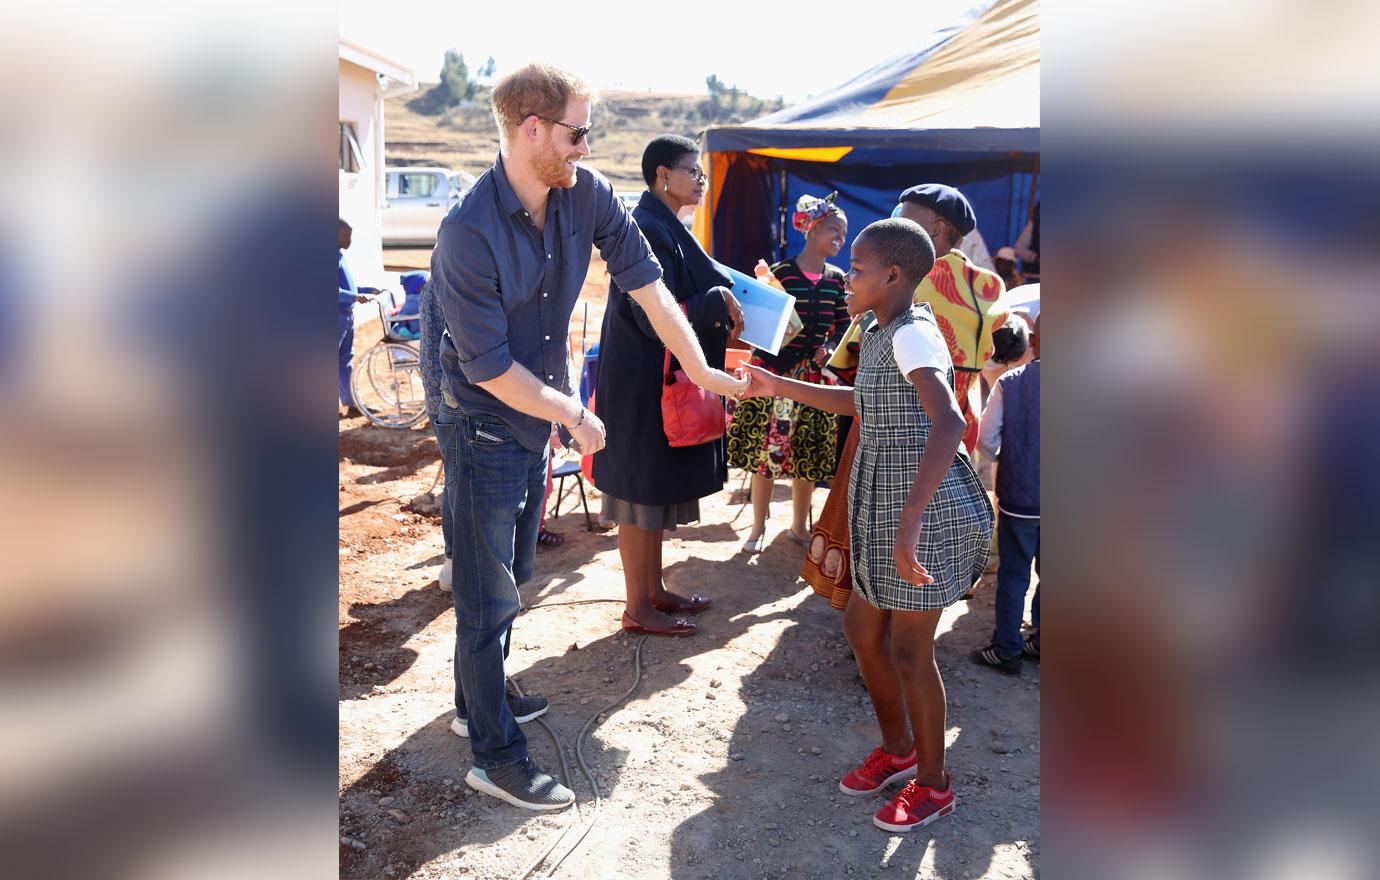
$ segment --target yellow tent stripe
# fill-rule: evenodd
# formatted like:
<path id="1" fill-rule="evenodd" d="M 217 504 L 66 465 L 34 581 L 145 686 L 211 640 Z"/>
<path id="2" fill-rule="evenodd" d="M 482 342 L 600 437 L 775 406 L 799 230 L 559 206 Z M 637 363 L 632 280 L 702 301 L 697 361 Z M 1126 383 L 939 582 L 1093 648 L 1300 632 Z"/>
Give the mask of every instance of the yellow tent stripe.
<path id="1" fill-rule="evenodd" d="M 854 149 L 850 146 L 837 147 L 791 148 L 756 148 L 746 151 L 753 154 L 776 158 L 803 161 L 830 163 L 838 161 Z"/>

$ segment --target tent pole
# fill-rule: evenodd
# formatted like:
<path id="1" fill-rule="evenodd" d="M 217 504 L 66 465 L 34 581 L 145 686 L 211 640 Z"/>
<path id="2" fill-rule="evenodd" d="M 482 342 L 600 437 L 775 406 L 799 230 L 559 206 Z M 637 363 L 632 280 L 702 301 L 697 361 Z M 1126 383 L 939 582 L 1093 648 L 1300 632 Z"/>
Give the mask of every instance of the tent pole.
<path id="1" fill-rule="evenodd" d="M 777 245 L 778 249 L 775 260 L 777 262 L 785 260 L 786 254 L 788 209 L 787 204 L 787 172 L 784 162 L 780 162 L 780 180 L 779 213 L 778 226 L 779 232 Z"/>
<path id="2" fill-rule="evenodd" d="M 1028 220 L 1033 209 L 1038 187 L 1040 157 L 1038 153 L 1034 157 L 1034 165 L 1031 175 L 1031 183 L 1026 212 Z M 1025 224 L 1021 224 L 1023 232 Z"/>

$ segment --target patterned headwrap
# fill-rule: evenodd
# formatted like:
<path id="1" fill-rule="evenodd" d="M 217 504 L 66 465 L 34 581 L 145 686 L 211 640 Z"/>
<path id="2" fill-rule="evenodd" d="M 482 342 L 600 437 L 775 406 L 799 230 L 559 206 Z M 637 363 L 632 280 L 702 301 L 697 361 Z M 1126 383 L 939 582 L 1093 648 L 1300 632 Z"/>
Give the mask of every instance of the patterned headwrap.
<path id="1" fill-rule="evenodd" d="M 845 216 L 841 208 L 837 207 L 834 203 L 839 191 L 834 191 L 822 199 L 809 195 L 802 195 L 797 201 L 792 221 L 793 228 L 807 236 L 812 228 L 831 214 L 836 214 L 841 217 Z"/>

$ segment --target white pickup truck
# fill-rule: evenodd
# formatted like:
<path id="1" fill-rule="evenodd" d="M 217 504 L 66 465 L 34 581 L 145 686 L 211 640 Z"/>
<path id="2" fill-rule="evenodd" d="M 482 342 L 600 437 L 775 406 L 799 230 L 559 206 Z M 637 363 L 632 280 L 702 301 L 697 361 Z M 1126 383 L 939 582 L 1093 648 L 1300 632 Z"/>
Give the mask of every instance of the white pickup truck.
<path id="1" fill-rule="evenodd" d="M 412 245 L 431 246 L 435 245 L 439 224 L 450 208 L 459 202 L 476 179 L 467 173 L 434 166 L 419 167 L 385 167 L 386 193 L 383 214 L 383 244 L 388 245 Z"/>

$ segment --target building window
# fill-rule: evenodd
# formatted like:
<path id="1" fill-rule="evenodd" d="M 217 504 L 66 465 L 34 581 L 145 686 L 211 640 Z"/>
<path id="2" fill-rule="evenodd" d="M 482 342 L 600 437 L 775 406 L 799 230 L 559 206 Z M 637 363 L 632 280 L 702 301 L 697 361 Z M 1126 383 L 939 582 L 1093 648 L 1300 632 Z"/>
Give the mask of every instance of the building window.
<path id="1" fill-rule="evenodd" d="M 353 123 L 341 121 L 339 125 L 340 133 L 340 170 L 352 173 L 359 173 L 362 169 L 364 164 L 362 152 L 360 148 Z"/>

